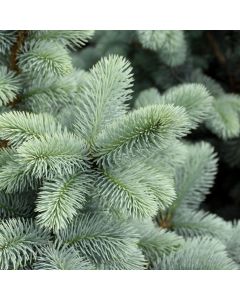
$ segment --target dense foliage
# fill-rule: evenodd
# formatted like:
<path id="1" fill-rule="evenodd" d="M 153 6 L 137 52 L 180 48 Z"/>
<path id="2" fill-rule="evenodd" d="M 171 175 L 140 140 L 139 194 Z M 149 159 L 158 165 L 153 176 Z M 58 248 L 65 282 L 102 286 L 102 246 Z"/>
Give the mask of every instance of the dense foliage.
<path id="1" fill-rule="evenodd" d="M 240 109 L 239 84 L 234 64 L 239 54 L 240 38 L 237 32 L 222 32 L 225 39 L 218 43 L 219 38 L 214 32 L 152 31 L 24 31 L 0 31 L 0 251 L 0 269 L 201 269 L 238 269 L 240 261 L 239 242 L 240 233 L 239 224 L 231 214 L 226 217 L 216 209 L 218 190 L 216 183 L 216 173 L 226 170 L 230 173 L 237 172 L 240 162 Z M 224 196 L 234 191 L 236 200 L 240 195 L 240 182 L 233 174 L 224 187 Z M 206 38 L 210 47 L 202 46 Z M 237 201 L 233 202 L 232 207 L 237 207 Z M 219 176 L 217 183 L 223 179 Z"/>

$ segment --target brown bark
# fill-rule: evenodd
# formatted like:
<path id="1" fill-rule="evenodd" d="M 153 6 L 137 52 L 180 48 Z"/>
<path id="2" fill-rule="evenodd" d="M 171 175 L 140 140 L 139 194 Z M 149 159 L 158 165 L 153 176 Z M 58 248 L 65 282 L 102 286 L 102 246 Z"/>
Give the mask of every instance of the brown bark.
<path id="1" fill-rule="evenodd" d="M 17 38 L 15 44 L 13 45 L 11 49 L 10 60 L 10 69 L 14 71 L 18 74 L 20 74 L 21 71 L 17 63 L 17 56 L 19 51 L 23 45 L 27 37 L 28 33 L 28 31 L 26 30 L 19 30 Z M 20 95 L 17 95 L 13 101 L 8 104 L 8 106 L 15 107 L 21 100 Z"/>
<path id="2" fill-rule="evenodd" d="M 17 56 L 20 49 L 22 45 L 23 45 L 26 38 L 28 34 L 28 31 L 26 30 L 20 30 L 18 33 L 18 35 L 15 43 L 12 47 L 11 49 L 10 60 L 10 69 L 17 72 L 18 73 L 20 73 L 20 70 L 17 63 Z"/>

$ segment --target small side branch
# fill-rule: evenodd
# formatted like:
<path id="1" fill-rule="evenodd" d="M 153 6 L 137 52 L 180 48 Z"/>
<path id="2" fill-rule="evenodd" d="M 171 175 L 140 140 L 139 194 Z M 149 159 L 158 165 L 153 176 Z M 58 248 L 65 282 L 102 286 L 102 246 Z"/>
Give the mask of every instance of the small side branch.
<path id="1" fill-rule="evenodd" d="M 18 33 L 18 35 L 15 43 L 12 47 L 11 49 L 10 60 L 10 69 L 17 72 L 18 73 L 20 73 L 20 70 L 17 63 L 17 56 L 18 52 L 23 44 L 28 34 L 28 31 L 26 30 L 20 30 Z"/>
<path id="2" fill-rule="evenodd" d="M 22 73 L 18 66 L 17 61 L 17 56 L 20 49 L 23 45 L 27 37 L 28 33 L 28 31 L 26 30 L 20 30 L 18 33 L 18 35 L 15 43 L 12 47 L 10 57 L 10 69 L 14 71 L 18 74 Z M 14 107 L 21 101 L 20 95 L 17 95 L 13 101 L 8 104 L 9 106 Z"/>

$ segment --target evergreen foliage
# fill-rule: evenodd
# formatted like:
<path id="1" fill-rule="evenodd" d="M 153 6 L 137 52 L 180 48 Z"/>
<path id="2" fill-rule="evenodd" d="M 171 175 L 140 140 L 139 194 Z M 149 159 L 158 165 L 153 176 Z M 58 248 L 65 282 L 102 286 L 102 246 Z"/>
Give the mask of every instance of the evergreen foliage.
<path id="1" fill-rule="evenodd" d="M 5 66 L 0 66 L 0 98 L 1 106 L 4 105 L 8 104 L 11 100 L 12 99 L 16 96 L 20 89 L 20 80 L 13 71 L 8 70 Z"/>
<path id="2" fill-rule="evenodd" d="M 177 252 L 173 253 L 168 256 L 163 258 L 159 264 L 158 268 L 162 270 L 213 270 L 229 270 L 238 268 L 236 264 L 228 257 L 227 253 L 223 244 L 217 240 L 203 239 L 196 238 L 194 239 L 189 239 L 185 244 L 183 248 Z"/>
<path id="3" fill-rule="evenodd" d="M 206 208 L 206 198 L 212 190 L 218 170 L 219 161 L 239 168 L 240 102 L 237 92 L 231 92 L 203 71 L 209 59 L 194 55 L 191 47 L 197 36 L 185 31 L 137 31 L 109 32 L 87 30 L 31 31 L 21 30 L 17 31 L 0 31 L 1 64 L 0 69 L 0 269 L 92 270 L 145 269 L 239 269 L 239 224 L 224 219 Z"/>

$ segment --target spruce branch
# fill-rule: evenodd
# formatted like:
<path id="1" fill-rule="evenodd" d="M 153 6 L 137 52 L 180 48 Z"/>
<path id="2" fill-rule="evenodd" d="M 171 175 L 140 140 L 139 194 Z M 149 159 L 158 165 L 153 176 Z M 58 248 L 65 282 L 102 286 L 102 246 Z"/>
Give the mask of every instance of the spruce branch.
<path id="1" fill-rule="evenodd" d="M 49 75 L 53 76 L 60 77 L 70 74 L 73 70 L 71 59 L 66 48 L 60 44 L 56 42 L 52 41 L 41 41 L 31 41 L 27 43 L 23 46 L 19 55 L 19 66 L 23 73 L 31 77 L 39 76 L 40 73 L 44 77 Z"/>
<path id="2" fill-rule="evenodd" d="M 14 194 L 9 194 L 2 192 L 0 192 L 0 217 L 3 219 L 7 218 L 20 217 L 27 217 L 31 216 L 33 209 L 33 204 L 31 200 L 31 196 L 26 193 L 22 193 L 22 194 L 18 193 Z"/>
<path id="3" fill-rule="evenodd" d="M 45 136 L 47 134 L 54 134 L 57 132 L 61 133 L 63 130 L 60 124 L 56 122 L 53 116 L 49 114 L 35 114 L 26 112 L 14 111 L 10 111 L 0 115 L 0 138 L 7 140 L 10 145 L 14 147 L 19 147 L 23 143 L 28 140 L 34 138 L 38 139 Z"/>
<path id="4" fill-rule="evenodd" d="M 36 227 L 33 221 L 28 219 L 26 220 L 19 218 L 13 218 L 8 220 L 0 222 L 0 269 L 16 269 L 24 267 L 27 263 L 31 262 L 36 258 L 39 247 L 45 243 L 46 243 L 49 238 L 49 234 L 44 230 L 42 230 Z"/>
<path id="5" fill-rule="evenodd" d="M 12 48 L 16 41 L 17 35 L 17 31 L 15 30 L 1 30 L 0 33 L 0 53 L 5 54 L 9 54 L 10 51 L 11 53 L 11 48 Z"/>
<path id="6" fill-rule="evenodd" d="M 108 269 L 143 269 L 146 262 L 141 252 L 138 248 L 139 235 L 131 225 L 125 221 L 120 221 L 103 214 L 94 214 L 84 213 L 86 214 L 81 214 L 64 230 L 58 232 L 57 236 L 59 240 L 64 242 L 66 245 L 71 246 L 78 250 L 79 254 L 87 259 L 99 268 Z"/>
<path id="7" fill-rule="evenodd" d="M 92 145 L 95 141 L 98 135 L 104 128 L 115 120 L 121 117 L 126 113 L 128 106 L 126 102 L 131 99 L 132 90 L 131 90 L 133 78 L 132 77 L 132 69 L 129 62 L 125 58 L 115 55 L 111 55 L 102 59 L 90 70 L 86 81 L 81 90 L 80 95 L 79 108 L 77 112 L 77 120 L 75 126 L 77 133 Z"/>
<path id="8" fill-rule="evenodd" d="M 27 30 L 19 30 L 17 36 L 16 42 L 13 45 L 11 49 L 10 60 L 10 69 L 17 72 L 19 75 L 20 71 L 18 64 L 17 57 L 21 48 L 23 45 L 28 35 L 29 31 Z"/>
<path id="9" fill-rule="evenodd" d="M 0 66 L 0 106 L 6 105 L 10 105 L 12 102 L 14 98 L 15 98 L 19 95 L 20 89 L 20 82 L 21 84 L 19 77 L 15 71 L 12 71 L 8 69 L 4 66 Z"/>
<path id="10" fill-rule="evenodd" d="M 56 243 L 50 243 L 39 251 L 40 253 L 34 265 L 34 269 L 38 270 L 42 269 L 47 270 L 91 270 L 95 267 L 86 259 L 81 257 L 78 252 L 73 247 L 69 247 L 63 244 L 54 242 Z"/>
<path id="11" fill-rule="evenodd" d="M 96 192 L 98 200 L 103 207 L 107 207 L 112 208 L 118 211 L 127 217 L 137 218 L 141 219 L 145 217 L 153 216 L 157 213 L 158 207 L 158 203 L 157 199 L 154 194 L 148 186 L 142 181 L 143 173 L 141 169 L 137 166 L 132 165 L 132 168 L 128 169 L 120 168 L 109 168 L 97 173 L 96 186 Z"/>
<path id="12" fill-rule="evenodd" d="M 77 210 L 82 209 L 85 201 L 90 189 L 90 177 L 86 174 L 80 172 L 75 174 L 61 178 L 56 178 L 50 181 L 45 181 L 38 194 L 36 210 L 38 214 L 36 218 L 38 224 L 42 227 L 50 228 L 56 231 L 63 228 L 66 228 L 72 220 L 77 214 Z"/>
<path id="13" fill-rule="evenodd" d="M 58 175 L 62 176 L 74 173 L 76 169 L 83 170 L 86 166 L 86 151 L 87 149 L 84 143 L 78 138 L 72 134 L 66 132 L 62 134 L 57 134 L 47 135 L 38 139 L 31 139 L 23 143 L 17 150 L 16 159 L 24 171 L 24 173 L 31 177 L 32 176 L 37 179 L 46 178 L 51 179 Z"/>
<path id="14" fill-rule="evenodd" d="M 187 149 L 186 155 L 182 165 L 176 168 L 175 177 L 175 184 L 177 197 L 171 209 L 174 212 L 178 207 L 185 208 L 190 208 L 195 210 L 199 209 L 201 203 L 209 192 L 214 182 L 215 177 L 217 170 L 217 163 L 218 161 L 214 149 L 207 143 L 202 142 L 192 145 L 186 145 Z"/>
<path id="15" fill-rule="evenodd" d="M 238 269 L 238 265 L 229 257 L 225 246 L 219 240 L 206 237 L 201 238 L 197 237 L 199 238 L 188 239 L 182 247 L 177 251 L 163 257 L 158 265 L 157 269 L 162 270 L 223 270 Z"/>
<path id="16" fill-rule="evenodd" d="M 153 105 L 133 111 L 106 127 L 99 135 L 96 141 L 96 144 L 94 156 L 104 165 L 109 165 L 118 164 L 119 160 L 124 161 L 124 158 L 130 159 L 137 155 L 140 157 L 149 153 L 157 149 L 165 149 L 175 137 L 179 138 L 185 135 L 189 132 L 189 121 L 184 109 L 181 107 L 175 107 L 170 104 L 166 105 Z"/>
<path id="17" fill-rule="evenodd" d="M 21 72 L 21 71 L 18 64 L 18 57 L 17 59 L 20 50 L 24 44 L 29 32 L 28 30 L 19 30 L 18 33 L 15 44 L 13 45 L 11 49 L 10 60 L 10 69 L 14 71 L 18 74 L 22 73 Z M 8 104 L 9 106 L 14 107 L 21 101 L 21 98 L 19 94 L 18 94 L 13 101 Z"/>
<path id="18" fill-rule="evenodd" d="M 221 218 L 212 213 L 210 214 L 200 210 L 196 212 L 189 209 L 183 209 L 176 212 L 172 220 L 172 228 L 177 234 L 181 235 L 186 238 L 191 237 L 202 236 L 206 236 L 213 237 L 220 240 L 225 243 L 228 238 L 232 228 L 231 223 L 225 221 Z"/>
<path id="19" fill-rule="evenodd" d="M 181 247 L 183 243 L 183 239 L 177 235 L 173 232 L 168 232 L 164 229 L 160 229 L 154 225 L 151 220 L 146 220 L 141 223 L 134 223 L 134 224 L 138 231 L 140 235 L 139 247 L 141 248 L 145 256 L 151 264 L 151 267 L 155 265 L 159 262 L 160 258 L 171 253 L 177 251 Z"/>

